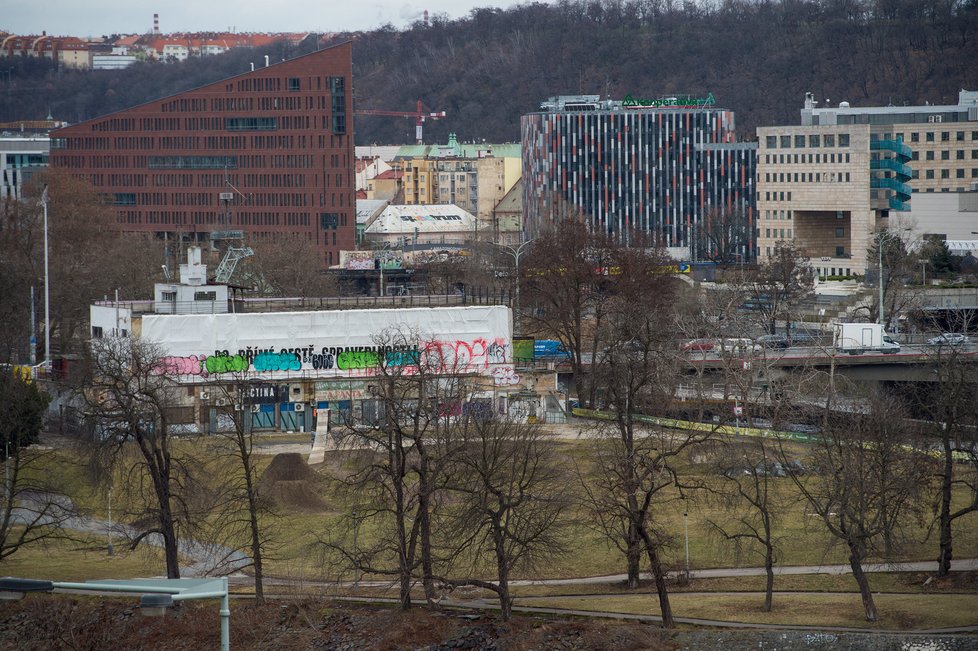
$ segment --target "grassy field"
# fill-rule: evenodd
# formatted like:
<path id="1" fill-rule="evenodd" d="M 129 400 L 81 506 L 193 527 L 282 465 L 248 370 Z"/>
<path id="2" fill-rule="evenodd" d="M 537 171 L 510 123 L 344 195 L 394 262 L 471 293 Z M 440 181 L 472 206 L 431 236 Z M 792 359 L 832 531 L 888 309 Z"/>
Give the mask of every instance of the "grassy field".
<path id="1" fill-rule="evenodd" d="M 908 630 L 916 628 L 937 628 L 978 625 L 978 595 L 925 595 L 877 594 L 874 598 L 880 614 L 879 622 L 866 622 L 859 594 L 775 594 L 772 613 L 762 613 L 763 596 L 756 594 L 679 594 L 669 596 L 674 616 L 722 621 L 805 626 L 837 626 L 884 630 Z M 525 597 L 517 600 L 517 605 L 608 612 L 658 615 L 658 602 L 653 595 L 617 596 L 591 596 L 570 597 Z"/>
<path id="2" fill-rule="evenodd" d="M 838 612 L 831 618 L 817 623 L 827 625 L 862 626 L 860 605 L 851 576 L 810 575 L 777 577 L 776 613 L 766 616 L 758 610 L 763 588 L 763 577 L 694 580 L 687 586 L 672 586 L 676 616 L 808 624 L 811 613 Z M 342 454 L 332 454 L 318 471 L 324 478 L 313 483 L 326 506 L 312 509 L 281 506 L 262 520 L 272 535 L 265 562 L 266 575 L 300 579 L 352 579 L 352 572 L 323 558 L 321 541 L 342 541 L 348 549 L 352 543 L 351 510 L 360 509 L 367 498 L 362 493 L 343 491 L 325 475 L 341 472 L 346 464 Z M 117 543 L 115 557 L 105 555 L 105 541 L 86 537 L 80 542 L 58 542 L 24 549 L 2 562 L 0 574 L 66 580 L 155 576 L 163 574 L 163 562 L 158 550 L 144 545 L 131 554 Z M 941 594 L 948 591 L 975 592 L 974 575 L 962 581 L 925 583 L 926 574 L 879 574 L 869 577 L 874 591 L 882 592 L 879 607 L 886 618 L 880 628 L 903 628 L 924 623 L 929 627 L 971 623 L 978 606 L 974 596 Z M 662 556 L 669 569 L 681 568 L 684 558 L 684 524 L 688 524 L 690 561 L 693 569 L 760 566 L 760 556 L 736 553 L 719 541 L 708 521 L 729 518 L 729 507 L 695 493 L 681 501 L 677 493 L 666 493 L 653 514 L 658 528 L 671 536 Z M 583 508 L 565 532 L 566 554 L 538 566 L 514 572 L 513 579 L 538 579 L 617 574 L 625 570 L 622 555 L 590 525 L 593 520 Z M 787 503 L 778 529 L 782 565 L 845 563 L 845 551 L 831 541 L 817 520 L 808 515 L 790 479 L 773 479 L 774 492 Z M 515 587 L 521 603 L 574 608 L 656 613 L 658 607 L 647 594 L 627 593 L 616 585 Z M 96 482 L 82 458 L 68 449 L 47 454 L 37 471 L 59 476 L 65 491 L 92 516 L 106 517 L 106 481 Z M 908 543 L 899 553 L 900 560 L 934 560 L 938 544 L 924 522 L 917 522 Z M 974 515 L 955 522 L 955 558 L 978 557 L 978 529 Z M 380 535 L 377 523 L 360 520 L 357 529 L 359 549 L 369 546 Z M 585 440 L 560 444 L 566 459 L 580 462 L 589 443 Z M 115 473 L 114 514 L 125 513 L 127 493 L 119 488 L 126 481 L 121 472 Z M 306 444 L 306 437 L 264 437 L 259 443 Z M 186 451 L 200 453 L 199 443 L 176 441 L 175 446 L 188 446 Z M 470 572 L 491 577 L 491 566 L 485 564 Z M 274 457 L 255 457 L 262 472 Z M 220 441 L 211 439 L 208 454 L 213 454 Z M 568 477 L 568 490 L 574 490 L 579 480 Z M 688 469 L 692 477 L 703 471 L 693 464 Z M 704 598 L 704 592 L 724 593 Z M 791 591 L 821 594 L 795 594 Z"/>

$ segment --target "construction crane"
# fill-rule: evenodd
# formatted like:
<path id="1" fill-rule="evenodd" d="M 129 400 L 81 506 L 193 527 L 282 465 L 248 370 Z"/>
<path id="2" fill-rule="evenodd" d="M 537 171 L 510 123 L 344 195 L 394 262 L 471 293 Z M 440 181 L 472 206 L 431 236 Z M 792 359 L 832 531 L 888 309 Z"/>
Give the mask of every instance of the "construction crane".
<path id="1" fill-rule="evenodd" d="M 415 112 L 411 112 L 391 111 L 378 109 L 358 109 L 353 112 L 357 115 L 372 116 L 407 117 L 416 119 L 416 144 L 420 145 L 423 144 L 423 123 L 428 119 L 440 119 L 446 116 L 446 111 L 436 112 L 425 112 L 423 106 L 422 102 L 419 98 Z"/>

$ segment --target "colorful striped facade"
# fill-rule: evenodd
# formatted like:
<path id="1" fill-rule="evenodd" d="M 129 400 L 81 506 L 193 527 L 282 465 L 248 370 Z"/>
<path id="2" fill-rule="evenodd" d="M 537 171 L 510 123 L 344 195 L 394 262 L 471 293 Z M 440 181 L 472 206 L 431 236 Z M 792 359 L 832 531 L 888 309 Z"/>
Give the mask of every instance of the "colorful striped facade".
<path id="1" fill-rule="evenodd" d="M 734 142 L 734 112 L 720 109 L 606 109 L 596 110 L 554 110 L 523 115 L 521 123 L 523 155 L 524 204 L 527 235 L 532 237 L 565 218 L 585 218 L 595 230 L 606 231 L 625 243 L 636 233 L 648 234 L 663 246 L 689 248 L 692 259 L 704 258 L 696 249 L 695 229 L 710 210 L 716 208 L 742 211 L 754 225 L 756 144 Z"/>

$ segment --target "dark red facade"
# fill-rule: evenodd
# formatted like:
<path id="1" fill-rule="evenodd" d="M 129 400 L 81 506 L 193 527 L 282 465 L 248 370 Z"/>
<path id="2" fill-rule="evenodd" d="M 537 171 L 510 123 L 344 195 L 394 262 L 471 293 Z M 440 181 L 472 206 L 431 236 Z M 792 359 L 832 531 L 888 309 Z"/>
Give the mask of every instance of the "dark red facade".
<path id="1" fill-rule="evenodd" d="M 50 164 L 86 178 L 118 209 L 120 229 L 166 234 L 189 239 L 220 239 L 237 230 L 256 237 L 306 236 L 321 248 L 324 267 L 339 263 L 339 251 L 355 248 L 355 188 L 352 107 L 352 45 L 347 43 L 249 72 L 192 90 L 52 132 Z"/>

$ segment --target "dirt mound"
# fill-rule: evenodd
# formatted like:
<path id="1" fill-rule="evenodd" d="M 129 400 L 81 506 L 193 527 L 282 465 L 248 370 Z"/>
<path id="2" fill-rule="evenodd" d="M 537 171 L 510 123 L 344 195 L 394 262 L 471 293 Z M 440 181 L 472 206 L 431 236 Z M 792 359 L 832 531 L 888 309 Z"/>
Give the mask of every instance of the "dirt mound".
<path id="1" fill-rule="evenodd" d="M 289 481 L 314 480 L 318 477 L 315 472 L 310 469 L 302 454 L 298 453 L 281 453 L 275 455 L 262 476 L 262 481 Z"/>
<path id="2" fill-rule="evenodd" d="M 282 453 L 275 456 L 262 476 L 258 487 L 261 494 L 281 507 L 308 510 L 321 510 L 326 508 L 326 503 L 321 494 L 321 482 L 319 476 L 309 468 L 301 453 Z"/>

